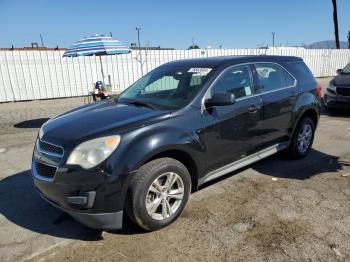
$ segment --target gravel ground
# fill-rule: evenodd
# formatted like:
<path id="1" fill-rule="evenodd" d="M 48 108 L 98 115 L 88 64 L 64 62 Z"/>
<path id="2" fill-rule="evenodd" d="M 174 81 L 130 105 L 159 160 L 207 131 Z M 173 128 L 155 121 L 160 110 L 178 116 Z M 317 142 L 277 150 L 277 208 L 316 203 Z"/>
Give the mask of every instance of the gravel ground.
<path id="1" fill-rule="evenodd" d="M 336 261 L 350 261 L 350 255 L 350 114 L 323 114 L 317 132 L 313 149 L 308 157 L 302 160 L 290 160 L 283 154 L 276 155 L 206 185 L 192 195 L 183 215 L 172 225 L 156 232 L 146 233 L 127 223 L 120 232 L 101 232 L 88 229 L 46 203 L 34 192 L 29 174 L 31 154 L 35 137 L 40 126 L 46 119 L 83 103 L 83 98 L 66 99 L 0 104 L 0 194 L 0 261 L 40 260 L 57 261 L 139 261 L 177 261 L 186 260 L 209 261 Z M 319 79 L 324 88 L 329 79 Z"/>

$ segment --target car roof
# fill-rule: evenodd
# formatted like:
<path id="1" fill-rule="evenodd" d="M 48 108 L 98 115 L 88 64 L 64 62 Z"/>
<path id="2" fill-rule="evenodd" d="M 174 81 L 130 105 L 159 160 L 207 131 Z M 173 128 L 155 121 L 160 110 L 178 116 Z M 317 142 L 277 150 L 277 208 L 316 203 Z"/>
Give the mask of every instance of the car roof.
<path id="1" fill-rule="evenodd" d="M 202 58 L 186 59 L 169 62 L 163 65 L 170 66 L 193 66 L 215 68 L 224 65 L 231 65 L 244 63 L 263 62 L 283 62 L 302 61 L 302 59 L 298 57 L 292 56 L 287 56 L 253 55 L 248 55 L 246 56 L 224 56 L 210 57 Z"/>

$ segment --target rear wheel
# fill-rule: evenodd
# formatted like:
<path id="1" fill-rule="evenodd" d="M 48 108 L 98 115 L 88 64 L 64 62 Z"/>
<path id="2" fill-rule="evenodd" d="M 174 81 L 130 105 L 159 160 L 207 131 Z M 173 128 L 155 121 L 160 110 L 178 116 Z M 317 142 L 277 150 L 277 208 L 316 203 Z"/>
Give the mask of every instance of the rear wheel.
<path id="1" fill-rule="evenodd" d="M 191 180 L 189 172 L 181 162 L 171 158 L 160 158 L 147 163 L 140 168 L 133 178 L 131 184 L 126 205 L 126 211 L 129 217 L 139 226 L 149 231 L 157 230 L 168 225 L 177 219 L 182 212 L 187 202 L 190 193 L 191 185 Z"/>
<path id="2" fill-rule="evenodd" d="M 303 117 L 299 122 L 294 133 L 292 141 L 289 149 L 293 157 L 298 158 L 302 158 L 306 156 L 309 152 L 312 146 L 313 140 L 314 139 L 315 125 L 311 118 L 307 117 Z"/>

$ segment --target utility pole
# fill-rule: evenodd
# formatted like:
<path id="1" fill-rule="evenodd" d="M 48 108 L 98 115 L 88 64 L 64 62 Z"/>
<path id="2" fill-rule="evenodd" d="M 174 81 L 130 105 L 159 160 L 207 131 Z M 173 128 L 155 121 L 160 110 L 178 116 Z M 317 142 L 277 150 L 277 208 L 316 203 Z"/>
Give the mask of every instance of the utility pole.
<path id="1" fill-rule="evenodd" d="M 138 42 L 139 52 L 139 56 L 141 67 L 141 73 L 143 77 L 143 65 L 142 54 L 141 47 L 140 38 L 140 34 L 141 28 L 136 27 L 137 35 Z"/>
<path id="2" fill-rule="evenodd" d="M 334 26 L 336 49 L 340 49 L 339 34 L 338 25 L 337 8 L 337 2 L 336 0 L 332 0 L 333 6 L 333 14 Z"/>
<path id="3" fill-rule="evenodd" d="M 272 47 L 275 47 L 275 32 L 272 32 Z"/>
<path id="4" fill-rule="evenodd" d="M 138 44 L 139 49 L 141 47 L 140 42 L 140 34 L 141 28 L 138 28 L 136 27 L 137 34 Z"/>
<path id="5" fill-rule="evenodd" d="M 44 48 L 44 44 L 42 34 L 40 34 L 41 43 L 43 48 Z"/>

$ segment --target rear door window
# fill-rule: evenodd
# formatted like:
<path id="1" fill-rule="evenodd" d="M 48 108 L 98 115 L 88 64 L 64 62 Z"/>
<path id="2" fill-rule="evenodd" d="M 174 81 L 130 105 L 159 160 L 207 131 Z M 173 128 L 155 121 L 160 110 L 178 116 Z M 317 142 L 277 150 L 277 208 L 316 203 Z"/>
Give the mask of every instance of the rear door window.
<path id="1" fill-rule="evenodd" d="M 258 63 L 260 64 L 255 64 L 256 71 L 258 76 L 260 87 L 260 92 L 263 93 L 294 86 L 295 84 L 295 80 L 293 76 L 282 67 L 277 64 L 271 63 Z"/>

